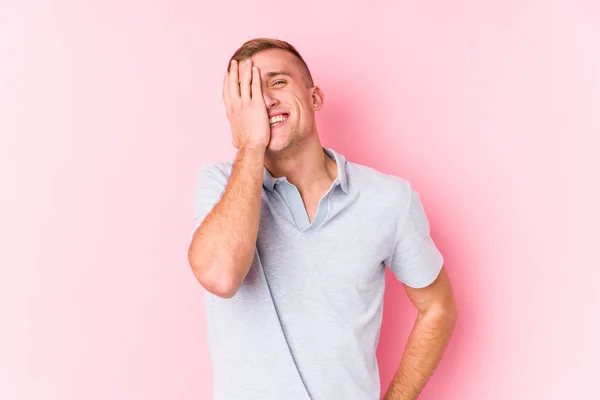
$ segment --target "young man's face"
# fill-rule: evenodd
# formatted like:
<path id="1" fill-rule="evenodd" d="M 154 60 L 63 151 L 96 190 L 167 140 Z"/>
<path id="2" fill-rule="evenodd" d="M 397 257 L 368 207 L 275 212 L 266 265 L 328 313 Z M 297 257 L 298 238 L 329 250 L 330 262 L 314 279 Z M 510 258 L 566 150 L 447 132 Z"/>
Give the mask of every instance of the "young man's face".
<path id="1" fill-rule="evenodd" d="M 252 63 L 258 67 L 261 76 L 262 90 L 263 97 L 271 123 L 271 138 L 267 150 L 275 152 L 284 150 L 316 133 L 315 125 L 314 112 L 320 109 L 323 104 L 323 97 L 319 87 L 309 87 L 309 80 L 303 71 L 299 60 L 292 54 L 286 51 L 278 49 L 269 49 L 256 54 L 251 57 Z M 272 116 L 283 115 L 274 121 Z"/>

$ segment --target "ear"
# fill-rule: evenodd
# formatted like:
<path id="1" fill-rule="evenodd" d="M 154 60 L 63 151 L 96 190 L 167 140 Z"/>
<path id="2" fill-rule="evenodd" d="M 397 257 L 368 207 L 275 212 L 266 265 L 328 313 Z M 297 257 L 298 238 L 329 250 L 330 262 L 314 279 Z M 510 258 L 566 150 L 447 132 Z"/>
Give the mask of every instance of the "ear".
<path id="1" fill-rule="evenodd" d="M 324 95 L 320 88 L 318 86 L 314 86 L 312 89 L 312 102 L 313 110 L 315 111 L 319 111 L 324 105 Z"/>

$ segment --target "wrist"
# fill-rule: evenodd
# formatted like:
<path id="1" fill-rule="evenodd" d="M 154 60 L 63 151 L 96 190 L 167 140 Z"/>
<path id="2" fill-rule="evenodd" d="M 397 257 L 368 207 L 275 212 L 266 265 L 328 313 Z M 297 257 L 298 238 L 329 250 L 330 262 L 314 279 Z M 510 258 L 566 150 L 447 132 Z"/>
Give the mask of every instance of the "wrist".
<path id="1" fill-rule="evenodd" d="M 252 144 L 247 144 L 240 147 L 237 154 L 237 158 L 246 162 L 254 163 L 264 164 L 264 161 L 266 146 L 262 145 Z"/>

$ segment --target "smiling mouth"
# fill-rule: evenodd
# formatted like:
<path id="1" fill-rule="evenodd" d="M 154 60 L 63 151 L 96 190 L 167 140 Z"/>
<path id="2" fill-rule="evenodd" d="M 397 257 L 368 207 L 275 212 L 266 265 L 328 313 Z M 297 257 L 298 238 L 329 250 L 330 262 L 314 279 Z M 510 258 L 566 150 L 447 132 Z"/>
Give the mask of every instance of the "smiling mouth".
<path id="1" fill-rule="evenodd" d="M 269 119 L 270 127 L 273 128 L 282 124 L 288 119 L 289 115 L 290 114 L 280 114 L 275 116 L 274 116 Z"/>

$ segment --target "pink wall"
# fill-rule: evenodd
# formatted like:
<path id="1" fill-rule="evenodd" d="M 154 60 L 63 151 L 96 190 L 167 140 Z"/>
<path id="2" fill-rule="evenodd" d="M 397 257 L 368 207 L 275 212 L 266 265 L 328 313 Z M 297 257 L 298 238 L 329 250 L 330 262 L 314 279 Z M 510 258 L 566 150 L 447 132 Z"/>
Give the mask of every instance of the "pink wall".
<path id="1" fill-rule="evenodd" d="M 192 188 L 200 164 L 234 157 L 221 96 L 222 75 L 229 55 L 246 39 L 263 35 L 287 39 L 301 50 L 327 98 L 319 119 L 322 141 L 352 160 L 408 178 L 420 192 L 432 226 L 432 234 L 444 255 L 461 314 L 447 354 L 421 397 L 426 400 L 589 399 L 596 395 L 600 329 L 599 265 L 597 251 L 598 206 L 600 109 L 600 9 L 594 1 L 409 2 L 399 1 L 272 2 L 112 1 L 9 1 L 0 2 L 0 231 L 2 247 L 0 254 L 0 398 L 25 400 L 134 399 L 209 399 L 211 387 L 201 290 L 186 262 L 192 224 Z M 390 382 L 415 315 L 399 283 L 389 278 L 379 355 L 383 390 Z"/>

